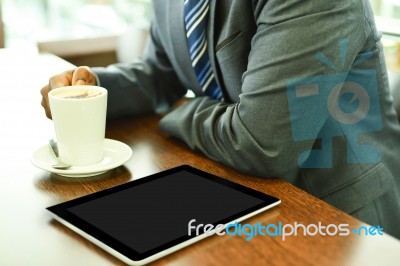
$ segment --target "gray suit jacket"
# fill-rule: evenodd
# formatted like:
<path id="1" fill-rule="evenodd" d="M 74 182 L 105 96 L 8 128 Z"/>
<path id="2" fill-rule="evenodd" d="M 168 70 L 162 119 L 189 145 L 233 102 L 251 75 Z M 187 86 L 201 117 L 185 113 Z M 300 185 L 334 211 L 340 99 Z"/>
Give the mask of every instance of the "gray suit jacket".
<path id="1" fill-rule="evenodd" d="M 400 238 L 400 202 L 399 198 L 400 178 L 400 129 L 389 92 L 385 65 L 379 34 L 376 29 L 368 0 L 317 1 L 241 0 L 211 0 L 208 27 L 208 49 L 213 69 L 224 96 L 224 102 L 215 101 L 203 95 L 191 66 L 183 21 L 183 1 L 171 0 L 154 0 L 154 19 L 151 30 L 151 37 L 145 57 L 131 64 L 119 64 L 95 69 L 101 84 L 109 90 L 109 117 L 136 115 L 147 112 L 164 112 L 189 89 L 193 90 L 197 97 L 163 117 L 160 124 L 161 129 L 182 140 L 193 149 L 198 150 L 215 160 L 249 174 L 265 177 L 281 177 L 310 193 L 366 222 L 382 226 L 384 230 Z M 334 121 L 327 110 L 338 106 L 328 106 L 326 97 L 333 86 L 348 81 L 357 81 L 370 90 L 370 121 L 352 129 L 343 122 Z M 290 94 L 298 87 L 310 80 L 320 84 L 319 93 L 312 86 L 299 94 Z M 379 151 L 379 156 L 374 156 L 374 150 L 362 149 L 359 143 L 371 145 Z M 316 97 L 305 100 L 295 98 L 308 95 Z M 313 155 L 309 151 L 319 149 L 324 151 Z M 339 88 L 335 99 L 342 95 Z"/>

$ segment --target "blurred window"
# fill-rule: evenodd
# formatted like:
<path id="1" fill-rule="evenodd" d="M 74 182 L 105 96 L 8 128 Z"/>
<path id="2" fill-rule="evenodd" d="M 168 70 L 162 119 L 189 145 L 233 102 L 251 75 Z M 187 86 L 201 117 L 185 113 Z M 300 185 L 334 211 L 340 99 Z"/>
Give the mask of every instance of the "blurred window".
<path id="1" fill-rule="evenodd" d="M 392 18 L 400 19 L 400 0 L 370 0 L 370 1 L 375 13 L 375 16 L 385 17 Z"/>
<path id="2" fill-rule="evenodd" d="M 137 24 L 141 27 L 147 27 L 151 18 L 151 0 L 28 0 L 0 0 L 2 5 L 5 30 L 5 47 L 35 47 L 36 41 L 51 40 L 56 40 L 80 38 L 90 38 L 99 36 L 116 35 L 125 32 L 128 26 L 133 24 Z"/>
<path id="3" fill-rule="evenodd" d="M 389 70 L 395 72 L 400 72 L 400 0 L 370 0 L 374 11 L 377 27 L 383 34 L 382 42 L 384 47 L 386 62 Z"/>

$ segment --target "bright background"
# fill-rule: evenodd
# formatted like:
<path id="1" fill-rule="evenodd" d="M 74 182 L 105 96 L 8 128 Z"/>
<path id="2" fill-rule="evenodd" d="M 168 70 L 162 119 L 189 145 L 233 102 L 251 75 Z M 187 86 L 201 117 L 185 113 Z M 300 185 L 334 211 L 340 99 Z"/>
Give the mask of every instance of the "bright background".
<path id="1" fill-rule="evenodd" d="M 3 19 L 5 31 L 5 47 L 24 47 L 35 46 L 37 41 L 45 41 L 61 39 L 80 38 L 118 34 L 124 33 L 128 26 L 135 24 L 143 27 L 150 23 L 151 15 L 151 0 L 28 0 L 0 0 L 2 7 Z"/>

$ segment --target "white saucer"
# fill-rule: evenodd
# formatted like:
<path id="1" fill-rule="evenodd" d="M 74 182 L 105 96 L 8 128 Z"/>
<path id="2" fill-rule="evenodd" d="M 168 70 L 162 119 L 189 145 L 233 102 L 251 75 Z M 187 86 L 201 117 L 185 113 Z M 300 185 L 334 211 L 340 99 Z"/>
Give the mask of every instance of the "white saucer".
<path id="1" fill-rule="evenodd" d="M 122 165 L 130 159 L 132 155 L 132 149 L 127 145 L 121 142 L 115 140 L 109 139 L 105 139 L 104 144 L 104 159 L 98 163 L 92 165 L 86 166 L 71 166 L 70 168 L 62 170 L 53 168 L 52 165 L 56 163 L 56 159 L 52 153 L 48 144 L 36 150 L 32 155 L 31 162 L 37 167 L 44 170 L 63 176 L 76 178 L 92 176 L 101 174 L 107 171 Z"/>

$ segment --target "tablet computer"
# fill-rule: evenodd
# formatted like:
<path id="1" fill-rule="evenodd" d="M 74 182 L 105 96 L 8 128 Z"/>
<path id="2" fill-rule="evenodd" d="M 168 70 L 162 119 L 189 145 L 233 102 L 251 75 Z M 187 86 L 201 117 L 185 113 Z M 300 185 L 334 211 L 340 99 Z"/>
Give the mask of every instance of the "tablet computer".
<path id="1" fill-rule="evenodd" d="M 164 256 L 202 239 L 214 233 L 223 234 L 224 227 L 233 222 L 239 222 L 279 204 L 280 200 L 276 198 L 216 176 L 189 166 L 181 166 L 82 197 L 47 208 L 53 214 L 54 218 L 60 222 L 129 265 L 142 265 Z"/>

